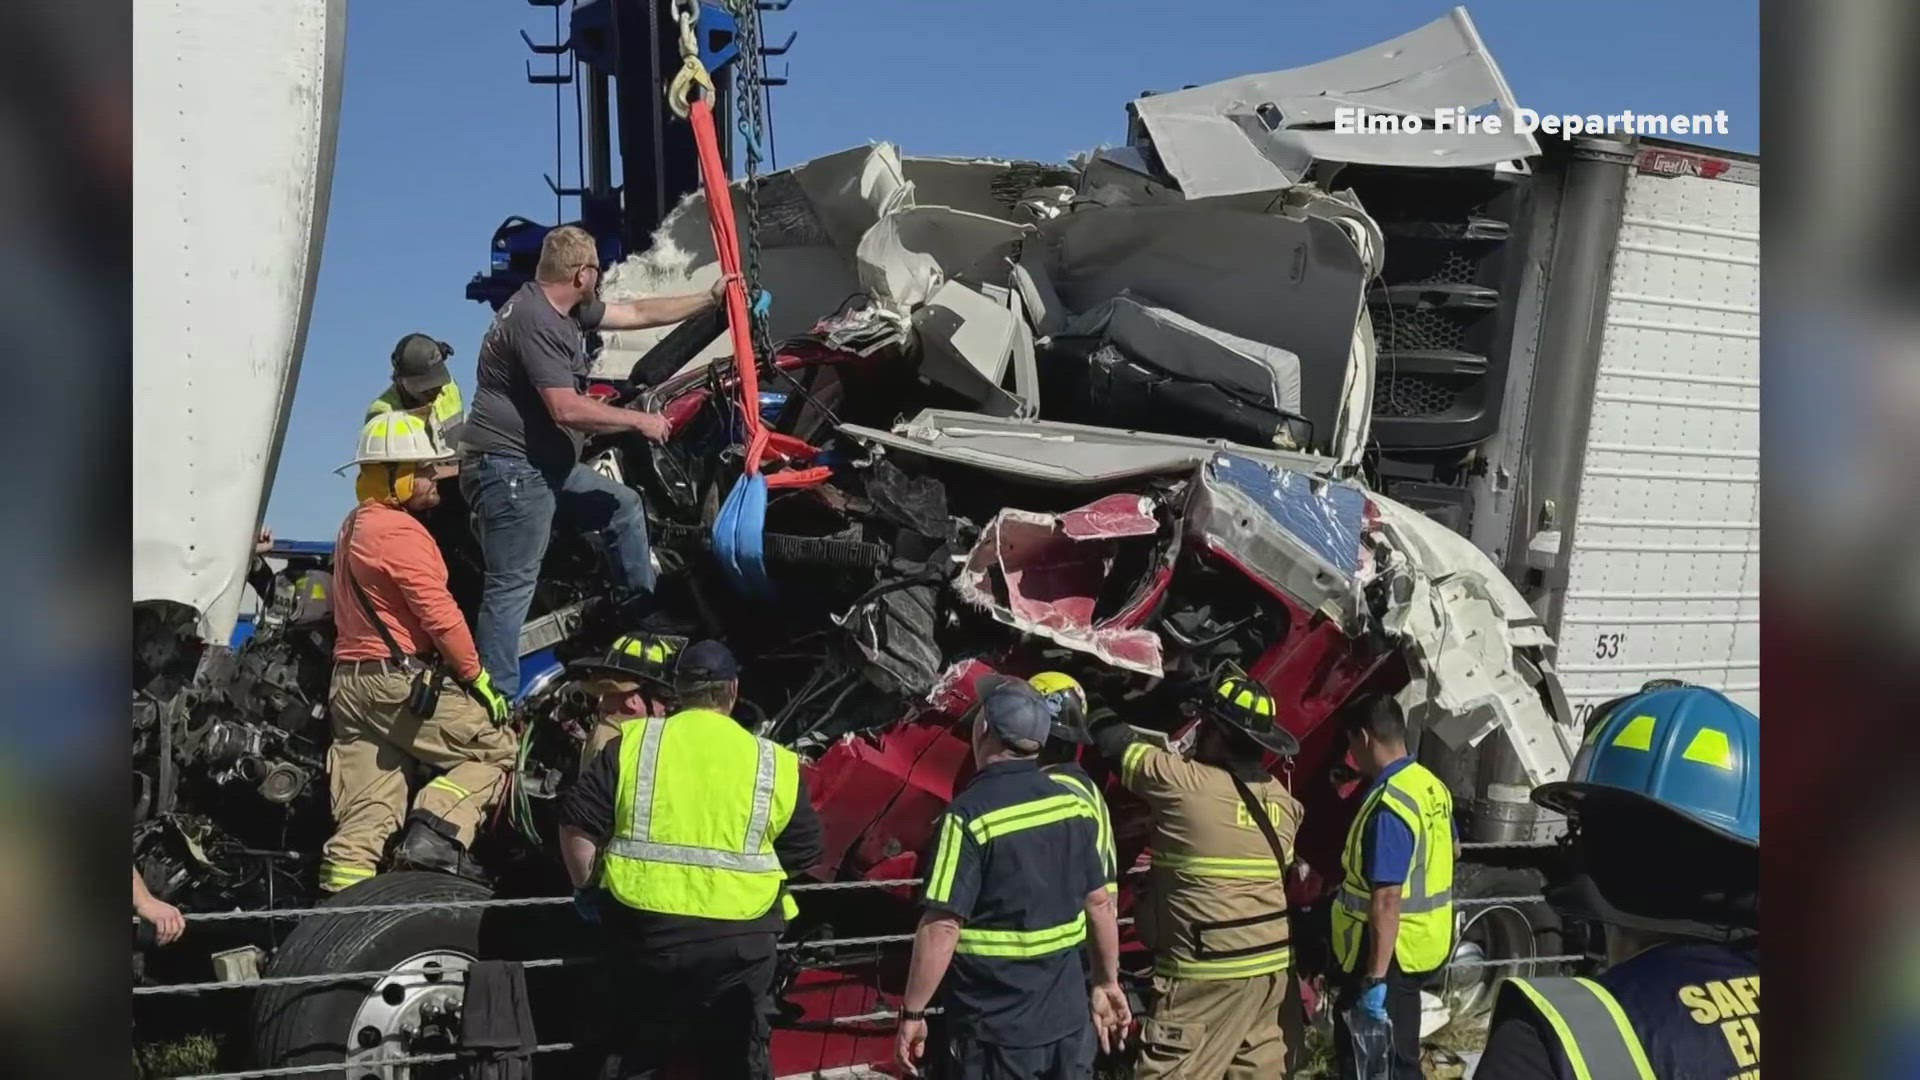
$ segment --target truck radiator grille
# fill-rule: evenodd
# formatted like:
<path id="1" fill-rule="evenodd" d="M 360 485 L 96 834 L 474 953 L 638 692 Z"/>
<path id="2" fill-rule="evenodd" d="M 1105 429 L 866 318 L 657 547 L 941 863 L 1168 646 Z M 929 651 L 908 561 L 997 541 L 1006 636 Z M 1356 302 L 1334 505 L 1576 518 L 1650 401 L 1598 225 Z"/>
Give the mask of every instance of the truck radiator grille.
<path id="1" fill-rule="evenodd" d="M 1420 375 L 1394 375 L 1388 361 L 1377 371 L 1372 413 L 1377 417 L 1412 418 L 1431 417 L 1445 415 L 1452 409 L 1457 398 L 1457 391 L 1445 381 L 1432 377 Z"/>

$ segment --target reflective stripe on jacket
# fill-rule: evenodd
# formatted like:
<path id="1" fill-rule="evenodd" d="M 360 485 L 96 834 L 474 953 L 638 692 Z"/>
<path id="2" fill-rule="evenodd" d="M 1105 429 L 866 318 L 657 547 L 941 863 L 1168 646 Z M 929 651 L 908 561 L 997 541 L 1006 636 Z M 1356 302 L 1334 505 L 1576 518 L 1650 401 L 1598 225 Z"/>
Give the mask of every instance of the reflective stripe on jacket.
<path id="1" fill-rule="evenodd" d="M 616 899 L 630 907 L 658 913 L 738 920 L 759 918 L 784 896 L 785 875 L 772 844 L 793 814 L 798 786 L 798 758 L 791 751 L 751 734 L 730 716 L 704 709 L 689 709 L 665 718 L 637 718 L 622 724 L 614 830 L 604 852 L 603 884 Z"/>
<path id="2" fill-rule="evenodd" d="M 1141 901 L 1134 906 L 1141 939 L 1153 950 L 1155 975 L 1188 979 L 1243 979 L 1283 971 L 1291 966 L 1290 928 L 1281 862 L 1255 822 L 1228 772 L 1135 740 L 1120 755 L 1121 783 L 1148 803 L 1153 813 L 1152 865 Z M 1281 841 L 1287 863 L 1304 809 L 1279 781 L 1267 777 L 1247 784 Z"/>
<path id="3" fill-rule="evenodd" d="M 1011 805 L 980 815 L 963 825 L 952 815 L 943 818 L 925 894 L 934 903 L 949 902 L 961 853 L 962 829 L 980 848 L 989 848 L 993 841 L 1035 828 L 1081 818 L 1095 818 L 1080 794 L 1068 793 Z M 1067 922 L 1033 929 L 982 928 L 970 922 L 961 928 L 955 950 L 959 954 L 1013 959 L 1033 959 L 1078 946 L 1085 940 L 1087 925 L 1084 909 Z"/>
<path id="4" fill-rule="evenodd" d="M 1656 1076 L 1640 1040 L 1620 1004 L 1601 985 L 1585 978 L 1555 978 L 1533 979 L 1510 978 L 1501 983 L 1501 1013 L 1514 1009 L 1529 1011 L 1542 1018 L 1569 1064 L 1574 1080 L 1655 1080 Z"/>
<path id="5" fill-rule="evenodd" d="M 1442 966 L 1451 951 L 1453 929 L 1453 845 L 1451 792 L 1430 770 L 1412 761 L 1374 788 L 1362 804 L 1349 829 L 1343 859 L 1343 881 L 1335 897 L 1331 916 L 1335 956 L 1342 970 L 1356 973 L 1368 959 L 1361 955 L 1373 889 L 1364 871 L 1364 836 L 1375 811 L 1394 813 L 1406 823 L 1414 838 L 1415 848 L 1407 878 L 1401 887 L 1399 929 L 1393 952 L 1403 972 L 1429 972 Z"/>
<path id="6" fill-rule="evenodd" d="M 1084 776 L 1064 770 L 1045 769 L 1049 778 L 1071 790 L 1086 803 L 1097 825 L 1097 846 L 1106 877 L 1108 893 L 1117 896 L 1117 858 L 1108 808 L 1104 798 Z"/>
<path id="7" fill-rule="evenodd" d="M 464 410 L 464 403 L 457 383 L 450 381 L 441 386 L 431 403 L 432 418 L 443 427 L 460 417 Z M 381 413 L 403 409 L 397 390 L 391 386 L 370 403 L 365 418 L 369 420 Z"/>

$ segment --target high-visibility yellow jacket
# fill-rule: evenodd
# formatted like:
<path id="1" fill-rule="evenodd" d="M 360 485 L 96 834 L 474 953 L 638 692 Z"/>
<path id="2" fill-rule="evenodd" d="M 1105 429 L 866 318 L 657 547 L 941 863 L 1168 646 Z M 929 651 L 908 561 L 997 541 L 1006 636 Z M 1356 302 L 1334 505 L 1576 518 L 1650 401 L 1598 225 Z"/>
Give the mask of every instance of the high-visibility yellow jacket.
<path id="1" fill-rule="evenodd" d="M 752 734 L 727 715 L 704 709 L 689 709 L 664 718 L 637 718 L 622 724 L 613 830 L 603 855 L 602 884 L 619 902 L 644 911 L 730 920 L 761 918 L 778 901 L 789 918 L 796 910 L 783 891 L 786 876 L 774 849 L 773 839 L 785 829 L 794 811 L 799 783 L 799 758 L 789 750 Z"/>
<path id="2" fill-rule="evenodd" d="M 1372 788 L 1349 828 L 1343 859 L 1343 879 L 1332 909 L 1332 922 L 1335 956 L 1343 971 L 1358 972 L 1366 960 L 1361 951 L 1370 911 L 1372 887 L 1364 872 L 1364 837 L 1369 820 L 1376 811 L 1396 814 L 1407 824 L 1414 838 L 1415 848 L 1408 876 L 1401 889 L 1399 926 L 1394 955 L 1403 971 L 1414 973 L 1439 969 L 1451 952 L 1453 928 L 1453 836 L 1451 792 L 1429 769 L 1412 761 Z"/>
<path id="3" fill-rule="evenodd" d="M 443 428 L 460 418 L 464 410 L 462 395 L 457 383 L 450 381 L 440 387 L 431 403 L 431 418 Z M 373 400 L 368 407 L 365 418 L 369 420 L 381 413 L 399 410 L 411 411 L 401 403 L 396 388 L 390 387 Z"/>

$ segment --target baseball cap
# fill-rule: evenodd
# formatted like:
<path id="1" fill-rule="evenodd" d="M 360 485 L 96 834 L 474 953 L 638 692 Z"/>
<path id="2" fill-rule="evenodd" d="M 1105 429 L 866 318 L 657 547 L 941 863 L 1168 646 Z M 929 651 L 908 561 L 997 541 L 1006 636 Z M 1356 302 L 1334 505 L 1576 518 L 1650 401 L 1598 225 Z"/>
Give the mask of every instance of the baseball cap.
<path id="1" fill-rule="evenodd" d="M 738 678 L 739 670 L 735 657 L 724 644 L 711 640 L 703 640 L 688 647 L 675 663 L 674 674 L 676 684 L 684 685 L 696 683 L 729 681 Z"/>
<path id="2" fill-rule="evenodd" d="M 423 394 L 451 382 L 444 360 L 453 353 L 450 346 L 427 335 L 419 333 L 410 333 L 399 340 L 391 355 L 394 380 L 412 393 Z"/>
<path id="3" fill-rule="evenodd" d="M 983 676 L 979 681 L 981 717 L 1002 741 L 1012 743 L 1018 741 L 1043 744 L 1048 740 L 1053 726 L 1053 717 L 1044 699 L 1024 680 L 998 675 Z"/>

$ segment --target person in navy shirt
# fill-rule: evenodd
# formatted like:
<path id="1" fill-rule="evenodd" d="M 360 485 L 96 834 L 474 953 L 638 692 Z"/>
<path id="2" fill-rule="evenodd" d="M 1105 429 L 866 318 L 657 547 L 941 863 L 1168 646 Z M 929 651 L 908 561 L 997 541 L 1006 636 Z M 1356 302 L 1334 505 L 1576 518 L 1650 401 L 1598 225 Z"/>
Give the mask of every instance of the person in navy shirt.
<path id="1" fill-rule="evenodd" d="M 909 1075 L 918 1075 L 927 1051 L 927 1011 L 937 989 L 949 1040 L 943 1064 L 933 1075 L 959 1080 L 1090 1080 L 1096 1047 L 1115 1047 L 1132 1021 L 1125 995 L 1118 984 L 1118 922 L 1099 850 L 1097 821 L 1081 796 L 1064 788 L 1040 769 L 1037 757 L 1052 729 L 1052 716 L 1038 693 L 1023 680 L 992 676 L 981 680 L 981 701 L 971 720 L 971 742 L 977 770 L 935 825 L 934 845 L 925 862 L 922 918 L 917 930 L 896 1040 L 896 1061 Z M 1082 943 L 1090 944 L 1092 979 L 1082 955 Z"/>

